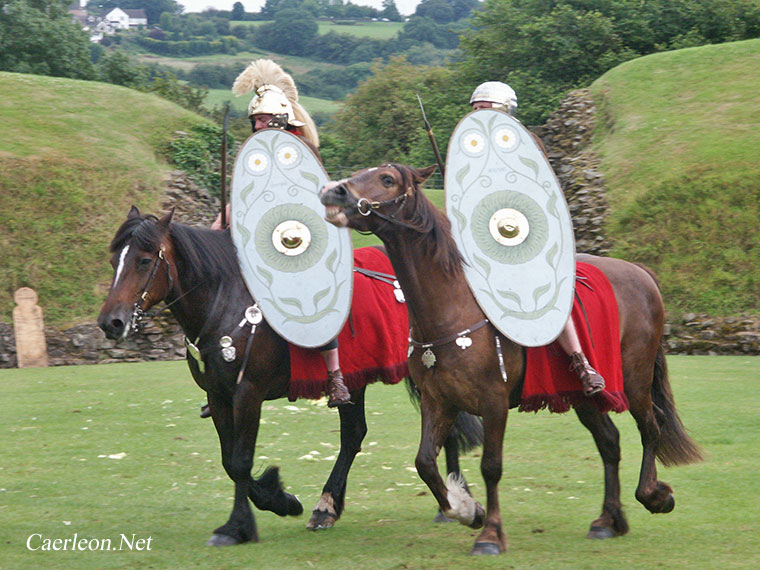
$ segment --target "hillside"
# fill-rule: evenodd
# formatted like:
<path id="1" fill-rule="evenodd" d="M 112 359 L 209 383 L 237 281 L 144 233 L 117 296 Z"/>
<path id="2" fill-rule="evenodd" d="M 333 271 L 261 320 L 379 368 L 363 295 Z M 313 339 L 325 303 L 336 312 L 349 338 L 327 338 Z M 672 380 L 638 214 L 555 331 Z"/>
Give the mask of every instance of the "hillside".
<path id="1" fill-rule="evenodd" d="M 94 320 L 111 277 L 106 247 L 132 203 L 152 213 L 156 209 L 169 168 L 162 156 L 162 150 L 177 130 L 188 128 L 203 119 L 158 97 L 111 85 L 31 75 L 0 73 L 0 199 L 3 205 L 0 218 L 0 321 L 11 322 L 14 291 L 23 285 L 37 289 L 48 325 L 64 325 L 83 320 Z"/>
<path id="2" fill-rule="evenodd" d="M 656 54 L 614 68 L 591 86 L 598 111 L 594 148 L 600 153 L 610 211 L 604 231 L 614 244 L 613 255 L 648 264 L 658 273 L 670 313 L 703 312 L 722 317 L 742 312 L 757 313 L 760 305 L 760 184 L 760 107 L 757 103 L 756 89 L 760 39 Z M 162 152 L 176 130 L 186 130 L 203 119 L 157 97 L 110 85 L 37 76 L 0 73 L 0 235 L 0 322 L 11 322 L 12 294 L 19 286 L 31 286 L 38 291 L 48 324 L 59 327 L 94 320 L 111 277 L 107 244 L 132 203 L 146 211 L 156 212 L 169 168 Z"/>
<path id="3" fill-rule="evenodd" d="M 757 312 L 760 302 L 760 139 L 760 105 L 757 98 L 760 39 L 660 53 L 630 61 L 608 72 L 591 86 L 598 110 L 595 146 L 601 154 L 601 166 L 607 180 L 607 199 L 612 210 L 607 230 L 615 245 L 611 255 L 645 263 L 657 271 L 670 309 L 727 315 L 743 311 Z"/>

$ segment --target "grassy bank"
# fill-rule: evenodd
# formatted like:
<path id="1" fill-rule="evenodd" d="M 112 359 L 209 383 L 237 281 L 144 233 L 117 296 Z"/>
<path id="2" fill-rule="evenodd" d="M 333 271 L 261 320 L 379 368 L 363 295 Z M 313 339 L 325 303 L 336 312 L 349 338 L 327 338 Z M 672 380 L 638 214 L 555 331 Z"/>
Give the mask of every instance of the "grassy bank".
<path id="1" fill-rule="evenodd" d="M 203 544 L 231 511 L 233 487 L 220 465 L 218 442 L 211 421 L 197 418 L 202 396 L 182 362 L 13 370 L 0 370 L 0 394 L 8 420 L 0 425 L 0 524 L 3 529 L 3 568 L 249 568 L 253 562 L 265 568 L 372 569 L 527 568 L 756 568 L 760 562 L 760 502 L 755 491 L 760 422 L 756 410 L 760 361 L 757 357 L 670 357 L 669 362 L 675 398 L 684 424 L 708 454 L 703 464 L 659 469 L 660 478 L 675 487 L 676 506 L 672 514 L 650 515 L 634 498 L 641 453 L 639 434 L 629 413 L 612 417 L 621 432 L 621 495 L 632 530 L 628 536 L 605 541 L 589 541 L 584 535 L 601 508 L 603 477 L 601 463 L 591 438 L 573 414 L 510 414 L 504 448 L 504 468 L 500 486 L 502 519 L 511 549 L 501 557 L 472 559 L 468 554 L 477 532 L 457 524 L 432 525 L 436 504 L 413 468 L 419 435 L 419 418 L 402 387 L 372 386 L 367 391 L 368 434 L 348 480 L 347 510 L 334 529 L 315 533 L 304 530 L 308 517 L 284 518 L 256 510 L 261 543 L 213 549 Z M 257 474 L 268 465 L 279 465 L 286 488 L 301 498 L 307 514 L 315 506 L 338 449 L 338 412 L 310 402 L 266 402 L 253 466 Z M 29 551 L 25 543 L 35 532 L 47 538 L 119 538 L 120 534 L 152 539 L 150 551 Z M 462 465 L 476 499 L 485 499 L 477 452 L 462 459 Z"/>
<path id="2" fill-rule="evenodd" d="M 96 315 L 111 277 L 107 251 L 108 243 L 132 204 L 148 211 L 155 211 L 164 189 L 163 181 L 169 167 L 161 156 L 176 130 L 185 129 L 203 119 L 163 99 L 112 85 L 29 75 L 0 73 L 0 196 L 3 206 L 0 210 L 0 321 L 11 322 L 13 292 L 21 286 L 29 286 L 37 290 L 48 324 L 66 324 L 85 318 L 91 321 Z"/>
<path id="3" fill-rule="evenodd" d="M 740 42 L 661 53 L 634 60 L 615 68 L 594 83 L 592 89 L 599 108 L 597 142 L 608 187 L 608 199 L 612 212 L 609 232 L 616 244 L 613 255 L 647 264 L 657 270 L 668 305 L 678 311 L 702 311 L 720 315 L 760 308 L 760 184 L 760 107 L 757 96 L 760 40 Z"/>

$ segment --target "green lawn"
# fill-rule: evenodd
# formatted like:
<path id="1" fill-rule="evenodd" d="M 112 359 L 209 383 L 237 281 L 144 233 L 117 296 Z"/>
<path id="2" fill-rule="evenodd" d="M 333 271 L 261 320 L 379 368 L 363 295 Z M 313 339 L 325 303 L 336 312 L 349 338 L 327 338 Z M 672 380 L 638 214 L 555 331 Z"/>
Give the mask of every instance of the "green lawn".
<path id="1" fill-rule="evenodd" d="M 511 413 L 504 448 L 504 472 L 500 487 L 502 520 L 511 546 L 505 555 L 474 560 L 467 556 L 477 532 L 456 524 L 432 525 L 435 503 L 413 468 L 419 433 L 419 418 L 402 387 L 371 386 L 366 397 L 369 432 L 349 478 L 346 513 L 333 529 L 312 534 L 304 529 L 308 516 L 282 519 L 270 513 L 256 512 L 261 543 L 216 550 L 203 545 L 214 529 L 225 521 L 232 505 L 232 485 L 220 466 L 218 444 L 211 421 L 197 418 L 202 396 L 182 362 L 0 370 L 0 400 L 3 404 L 0 444 L 0 524 L 3 547 L 1 568 L 263 568 L 385 569 L 390 568 L 689 568 L 756 568 L 760 563 L 760 500 L 757 494 L 760 359 L 756 357 L 671 357 L 669 361 L 674 391 L 683 421 L 708 454 L 703 464 L 659 470 L 661 478 L 676 489 L 676 509 L 668 515 L 651 515 L 634 500 L 641 451 L 639 437 L 629 413 L 613 417 L 622 434 L 621 494 L 631 526 L 630 535 L 609 541 L 589 541 L 584 534 L 601 507 L 602 471 L 592 440 L 573 415 Z M 314 507 L 338 449 L 337 413 L 311 401 L 266 403 L 253 471 L 280 464 L 285 485 L 302 499 L 307 514 Z M 50 552 L 27 550 L 27 539 L 36 533 L 46 538 L 130 538 L 151 540 L 150 551 Z M 477 452 L 462 461 L 475 498 L 484 499 Z"/>

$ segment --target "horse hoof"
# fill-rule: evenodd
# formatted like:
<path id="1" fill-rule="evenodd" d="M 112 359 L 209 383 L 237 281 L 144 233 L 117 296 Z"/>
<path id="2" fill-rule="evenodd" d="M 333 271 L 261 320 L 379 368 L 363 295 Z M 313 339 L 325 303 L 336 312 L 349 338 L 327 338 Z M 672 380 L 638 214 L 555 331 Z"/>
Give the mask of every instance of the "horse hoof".
<path id="1" fill-rule="evenodd" d="M 476 503 L 476 511 L 475 516 L 473 522 L 469 524 L 469 528 L 476 529 L 483 527 L 485 520 L 486 513 L 484 507 L 480 503 Z"/>
<path id="2" fill-rule="evenodd" d="M 613 529 L 607 527 L 595 526 L 591 526 L 588 535 L 587 533 L 587 538 L 592 539 L 603 539 L 614 538 L 618 536 Z"/>
<path id="3" fill-rule="evenodd" d="M 230 546 L 239 544 L 241 543 L 229 535 L 219 534 L 213 534 L 211 538 L 206 542 L 206 546 Z"/>
<path id="4" fill-rule="evenodd" d="M 292 516 L 300 516 L 303 512 L 303 506 L 300 500 L 297 496 L 288 494 L 287 501 L 287 515 Z"/>
<path id="5" fill-rule="evenodd" d="M 476 542 L 472 548 L 471 555 L 475 556 L 482 555 L 497 555 L 502 553 L 501 549 L 499 545 L 495 543 L 487 542 Z"/>
<path id="6" fill-rule="evenodd" d="M 669 513 L 674 510 L 675 505 L 675 501 L 674 496 L 671 492 L 668 497 L 666 502 L 662 509 L 661 508 L 660 513 Z"/>
<path id="7" fill-rule="evenodd" d="M 314 511 L 311 518 L 306 526 L 307 529 L 315 531 L 328 529 L 334 526 L 337 519 L 337 517 L 325 511 Z"/>
<path id="8" fill-rule="evenodd" d="M 453 519 L 446 516 L 443 512 L 439 510 L 433 520 L 433 523 L 442 523 L 459 522 L 455 519 Z"/>

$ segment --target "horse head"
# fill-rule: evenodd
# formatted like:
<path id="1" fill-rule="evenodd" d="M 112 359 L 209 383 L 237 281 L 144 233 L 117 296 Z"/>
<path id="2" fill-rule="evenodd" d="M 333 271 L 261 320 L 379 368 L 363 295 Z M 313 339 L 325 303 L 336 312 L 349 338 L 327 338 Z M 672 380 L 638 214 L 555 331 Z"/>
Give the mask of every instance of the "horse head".
<path id="1" fill-rule="evenodd" d="M 111 263 L 114 269 L 114 277 L 107 297 L 98 317 L 98 324 L 109 339 L 125 339 L 131 330 L 136 330 L 144 312 L 168 296 L 177 280 L 169 229 L 174 209 L 160 219 L 149 215 L 142 215 L 136 207 L 132 206 L 126 220 L 118 230 L 110 245 Z"/>
<path id="2" fill-rule="evenodd" d="M 320 192 L 320 199 L 327 211 L 326 220 L 339 227 L 348 227 L 362 231 L 377 231 L 377 224 L 373 224 L 373 217 L 389 222 L 397 223 L 413 218 L 413 201 L 420 187 L 434 172 L 435 166 L 421 169 L 395 164 L 385 164 L 378 167 L 368 168 L 355 172 L 350 178 L 328 183 Z"/>

